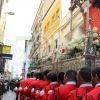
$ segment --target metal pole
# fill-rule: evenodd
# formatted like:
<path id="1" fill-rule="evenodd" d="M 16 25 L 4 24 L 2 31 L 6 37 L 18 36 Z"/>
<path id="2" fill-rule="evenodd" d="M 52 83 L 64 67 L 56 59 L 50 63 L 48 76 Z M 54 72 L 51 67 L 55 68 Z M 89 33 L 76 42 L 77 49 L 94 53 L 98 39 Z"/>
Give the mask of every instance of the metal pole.
<path id="1" fill-rule="evenodd" d="M 91 31 L 90 22 L 91 20 L 89 16 L 89 7 L 90 5 L 89 0 L 87 0 L 87 8 L 86 21 L 86 44 L 84 58 L 85 56 L 85 67 L 89 67 L 90 68 L 96 64 L 92 64 L 95 63 L 95 46 L 94 48 L 92 41 L 93 43 L 92 34 L 91 36 Z"/>

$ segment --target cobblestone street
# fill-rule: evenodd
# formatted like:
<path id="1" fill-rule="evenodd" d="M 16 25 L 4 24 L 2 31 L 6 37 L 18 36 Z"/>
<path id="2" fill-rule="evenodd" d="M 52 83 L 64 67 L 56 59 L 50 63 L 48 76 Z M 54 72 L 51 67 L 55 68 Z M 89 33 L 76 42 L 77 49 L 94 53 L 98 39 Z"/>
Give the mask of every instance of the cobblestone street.
<path id="1" fill-rule="evenodd" d="M 11 91 L 9 91 L 9 93 L 8 91 L 6 95 L 6 92 L 3 96 L 2 100 L 15 100 L 15 93 Z"/>

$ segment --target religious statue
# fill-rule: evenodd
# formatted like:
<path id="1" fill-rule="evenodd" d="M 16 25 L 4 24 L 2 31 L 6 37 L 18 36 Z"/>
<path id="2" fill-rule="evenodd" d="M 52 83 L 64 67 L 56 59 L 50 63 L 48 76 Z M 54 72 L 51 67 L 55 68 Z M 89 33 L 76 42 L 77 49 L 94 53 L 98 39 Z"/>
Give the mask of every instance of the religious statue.
<path id="1" fill-rule="evenodd" d="M 91 4 L 89 8 L 89 16 L 91 20 L 90 25 L 90 26 L 92 30 L 95 26 L 98 30 L 97 31 L 98 34 L 100 34 L 100 0 L 90 0 L 90 4 Z M 84 20 L 84 32 L 86 35 L 86 20 L 87 22 L 86 17 L 86 13 L 83 12 Z M 98 39 L 100 43 L 100 36 L 98 36 Z"/>

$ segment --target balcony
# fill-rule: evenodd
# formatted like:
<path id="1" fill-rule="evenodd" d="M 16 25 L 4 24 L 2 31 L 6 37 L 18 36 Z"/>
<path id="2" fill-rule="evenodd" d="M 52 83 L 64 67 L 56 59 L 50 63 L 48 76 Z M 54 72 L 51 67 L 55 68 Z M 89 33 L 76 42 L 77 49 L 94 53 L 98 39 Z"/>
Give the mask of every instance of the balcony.
<path id="1" fill-rule="evenodd" d="M 37 26 L 36 35 L 39 31 L 39 28 Z"/>
<path id="2" fill-rule="evenodd" d="M 39 27 L 41 27 L 43 22 L 44 21 L 40 21 L 39 23 Z"/>
<path id="3" fill-rule="evenodd" d="M 39 31 L 40 32 L 42 32 L 42 28 L 40 26 Z"/>
<path id="4" fill-rule="evenodd" d="M 34 33 L 32 36 L 32 41 L 34 41 L 35 37 Z"/>

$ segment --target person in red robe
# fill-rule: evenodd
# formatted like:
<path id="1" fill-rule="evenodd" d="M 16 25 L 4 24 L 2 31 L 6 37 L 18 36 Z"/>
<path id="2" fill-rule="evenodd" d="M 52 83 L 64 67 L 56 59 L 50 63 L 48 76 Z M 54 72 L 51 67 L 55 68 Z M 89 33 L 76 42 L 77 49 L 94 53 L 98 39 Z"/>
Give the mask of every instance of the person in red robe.
<path id="1" fill-rule="evenodd" d="M 28 82 L 30 77 L 30 73 L 27 74 L 27 79 L 23 80 L 19 88 L 20 98 L 20 100 L 24 100 L 25 97 L 24 92 L 24 88 L 26 87 L 27 83 Z"/>
<path id="2" fill-rule="evenodd" d="M 45 70 L 43 73 L 43 77 L 44 81 L 38 84 L 38 85 L 36 89 L 37 92 L 38 90 L 39 92 L 36 93 L 35 95 L 35 99 L 38 100 L 39 100 L 40 97 L 40 90 L 41 92 L 42 90 L 45 86 L 49 85 L 49 82 L 47 80 L 47 74 L 51 71 L 49 70 Z"/>
<path id="3" fill-rule="evenodd" d="M 70 92 L 67 99 L 65 100 L 82 100 L 83 96 L 87 95 L 85 94 L 91 91 L 93 89 L 91 81 L 91 70 L 89 68 L 83 67 L 85 68 L 81 68 L 78 75 L 78 81 L 77 79 L 79 88 L 76 89 Z"/>
<path id="4" fill-rule="evenodd" d="M 31 73 L 31 77 L 27 83 L 26 85 L 27 85 L 24 89 L 24 93 L 26 97 L 25 97 L 27 100 L 27 95 L 29 94 L 29 90 L 30 84 L 36 80 L 36 73 L 32 72 Z M 31 90 L 30 89 L 30 91 L 31 91 Z M 30 97 L 30 96 L 29 95 L 29 97 Z"/>
<path id="5" fill-rule="evenodd" d="M 87 96 L 86 94 L 82 100 L 100 100 L 100 67 L 95 68 L 92 72 L 92 83 L 94 87 L 94 89 L 88 93 L 87 92 Z"/>
<path id="6" fill-rule="evenodd" d="M 37 80 L 32 84 L 31 85 L 32 89 L 31 87 L 31 92 L 30 97 L 31 99 L 35 99 L 35 94 L 39 91 L 35 90 L 38 88 L 39 83 L 40 83 L 44 82 L 43 77 L 43 73 L 39 72 L 38 74 L 37 72 Z M 30 99 L 29 98 L 29 100 L 30 100 Z"/>
<path id="7" fill-rule="evenodd" d="M 77 88 L 76 82 L 76 78 L 77 74 L 75 71 L 71 70 L 70 70 L 66 72 L 64 77 L 64 81 L 65 85 L 58 88 L 55 92 L 55 100 L 66 100 L 68 96 L 69 92 Z"/>
<path id="8" fill-rule="evenodd" d="M 47 75 L 47 78 L 50 84 L 45 87 L 40 93 L 40 97 L 39 100 L 53 100 L 50 98 L 50 94 L 55 91 L 53 90 L 60 85 L 58 84 L 57 79 L 57 74 L 53 72 L 49 72 Z"/>
<path id="9" fill-rule="evenodd" d="M 60 72 L 58 75 L 58 83 L 60 86 L 56 88 L 52 91 L 48 93 L 49 95 L 48 96 L 48 100 L 55 100 L 56 99 L 55 90 L 56 92 L 59 88 L 60 87 L 64 85 L 64 81 L 63 83 L 64 77 L 64 72 Z"/>
<path id="10" fill-rule="evenodd" d="M 90 24 L 92 30 L 94 26 L 95 27 L 98 28 L 97 33 L 100 34 L 100 0 L 90 0 L 91 5 L 89 9 L 89 16 L 91 19 L 91 21 Z M 84 15 L 84 32 L 86 35 L 86 20 L 87 22 L 86 17 L 86 13 L 82 14 Z M 100 40 L 100 35 L 98 38 L 99 42 Z"/>

